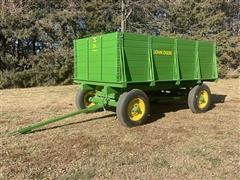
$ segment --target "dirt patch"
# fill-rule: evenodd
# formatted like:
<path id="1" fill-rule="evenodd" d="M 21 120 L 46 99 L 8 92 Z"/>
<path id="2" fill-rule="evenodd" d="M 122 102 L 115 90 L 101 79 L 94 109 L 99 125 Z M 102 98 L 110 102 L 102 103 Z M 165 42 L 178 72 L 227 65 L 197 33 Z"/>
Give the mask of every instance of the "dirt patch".
<path id="1" fill-rule="evenodd" d="M 192 114 L 188 108 L 186 102 L 180 101 L 156 104 L 152 105 L 153 113 L 151 118 L 152 122 L 146 125 L 129 129 L 123 127 L 117 122 L 114 112 L 98 112 L 74 117 L 67 120 L 50 125 L 37 132 L 21 136 L 6 136 L 6 133 L 14 130 L 19 127 L 70 112 L 75 110 L 74 99 L 77 86 L 42 87 L 38 88 L 1 90 L 1 98 L 0 105 L 1 109 L 0 130 L 1 141 L 0 164 L 0 179 L 42 179 L 46 178 L 69 179 L 156 179 L 160 177 L 164 179 L 238 179 L 240 168 L 240 111 L 240 88 L 239 79 L 231 79 L 229 80 L 221 80 L 217 83 L 208 83 L 212 92 L 213 105 L 211 110 L 203 114 Z"/>

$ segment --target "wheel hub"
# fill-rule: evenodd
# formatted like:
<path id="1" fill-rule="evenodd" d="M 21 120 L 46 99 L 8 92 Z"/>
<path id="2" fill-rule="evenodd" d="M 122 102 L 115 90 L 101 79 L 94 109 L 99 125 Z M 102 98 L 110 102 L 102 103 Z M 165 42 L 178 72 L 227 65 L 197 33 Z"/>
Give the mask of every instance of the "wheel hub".
<path id="1" fill-rule="evenodd" d="M 143 100 L 139 98 L 135 98 L 129 102 L 128 109 L 128 114 L 129 118 L 133 121 L 137 121 L 141 120 L 141 119 L 143 116 L 145 112 L 145 104 Z"/>
<path id="2" fill-rule="evenodd" d="M 90 98 L 94 96 L 94 92 L 90 91 L 86 93 L 84 97 L 84 103 L 86 107 L 90 107 L 94 105 L 96 104 L 92 102 L 91 103 Z"/>
<path id="3" fill-rule="evenodd" d="M 201 90 L 203 91 L 200 91 L 198 98 L 198 107 L 201 109 L 205 108 L 207 105 L 209 100 L 208 93 L 206 90 Z"/>

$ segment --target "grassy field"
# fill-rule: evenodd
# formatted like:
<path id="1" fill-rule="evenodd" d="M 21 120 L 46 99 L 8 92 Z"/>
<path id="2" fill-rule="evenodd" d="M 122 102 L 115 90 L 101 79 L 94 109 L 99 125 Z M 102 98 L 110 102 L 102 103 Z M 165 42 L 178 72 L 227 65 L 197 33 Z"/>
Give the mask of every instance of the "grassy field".
<path id="1" fill-rule="evenodd" d="M 240 179 L 240 88 L 239 79 L 232 80 L 221 80 L 217 83 L 208 83 L 212 91 L 213 97 L 213 106 L 209 112 L 202 114 L 192 114 L 187 107 L 186 102 L 170 102 L 151 105 L 152 110 L 151 123 L 146 125 L 130 129 L 122 127 L 118 122 L 114 113 L 110 112 L 99 112 L 77 116 L 64 121 L 53 124 L 33 133 L 19 136 L 9 136 L 5 134 L 21 127 L 45 119 L 61 115 L 75 110 L 74 98 L 77 86 L 42 87 L 38 88 L 1 90 L 0 95 L 1 118 L 0 123 L 0 140 L 1 144 L 0 159 L 0 179 L 74 179 L 193 179 Z"/>

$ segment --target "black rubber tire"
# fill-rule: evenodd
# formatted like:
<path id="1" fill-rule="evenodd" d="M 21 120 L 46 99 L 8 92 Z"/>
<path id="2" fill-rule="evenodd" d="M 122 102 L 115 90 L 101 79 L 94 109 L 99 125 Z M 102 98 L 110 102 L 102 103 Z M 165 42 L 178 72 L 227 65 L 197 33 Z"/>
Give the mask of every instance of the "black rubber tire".
<path id="1" fill-rule="evenodd" d="M 203 113 L 209 110 L 209 109 L 211 105 L 211 92 L 209 88 L 206 84 L 200 84 L 202 85 L 197 85 L 193 88 L 190 91 L 188 95 L 188 105 L 190 109 L 193 113 Z M 197 101 L 199 94 L 202 90 L 203 90 L 207 91 L 208 95 L 208 100 L 207 105 L 203 108 L 202 109 L 198 107 L 198 103 Z"/>
<path id="2" fill-rule="evenodd" d="M 83 90 L 79 89 L 76 94 L 75 98 L 75 102 L 76 106 L 79 110 L 84 109 L 86 109 L 86 107 L 84 103 L 84 100 L 85 94 L 89 92 L 89 90 Z"/>
<path id="3" fill-rule="evenodd" d="M 129 92 L 126 92 L 124 93 L 120 96 L 118 101 L 116 110 L 117 118 L 122 125 L 126 127 L 132 127 L 141 125 L 146 123 L 148 119 L 149 111 L 150 107 L 149 102 L 149 100 L 146 94 L 142 91 L 138 89 L 134 89 Z M 129 118 L 128 113 L 128 106 L 129 102 L 134 98 L 139 98 L 143 100 L 145 105 L 145 111 L 143 117 L 138 121 L 133 121 Z"/>

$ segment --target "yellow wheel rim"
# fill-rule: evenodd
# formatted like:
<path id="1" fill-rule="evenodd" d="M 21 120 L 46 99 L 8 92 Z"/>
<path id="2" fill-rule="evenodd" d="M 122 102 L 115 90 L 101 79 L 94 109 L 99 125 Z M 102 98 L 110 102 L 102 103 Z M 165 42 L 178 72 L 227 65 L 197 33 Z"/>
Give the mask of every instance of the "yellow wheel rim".
<path id="1" fill-rule="evenodd" d="M 201 90 L 198 97 L 198 101 L 197 104 L 198 102 L 198 107 L 201 109 L 205 108 L 207 105 L 209 100 L 209 96 L 207 91 L 206 90 L 202 90 L 202 92 Z"/>
<path id="2" fill-rule="evenodd" d="M 144 115 L 145 111 L 145 104 L 143 100 L 139 98 L 135 98 L 131 100 L 128 105 L 128 114 L 129 118 L 133 121 L 140 121 Z"/>
<path id="3" fill-rule="evenodd" d="M 94 92 L 90 91 L 88 92 L 86 92 L 84 96 L 84 103 L 85 107 L 90 107 L 96 104 L 94 104 L 94 103 L 89 101 L 89 98 L 94 96 Z"/>

